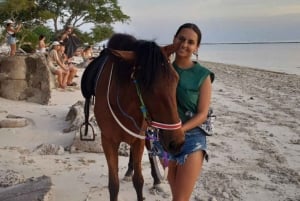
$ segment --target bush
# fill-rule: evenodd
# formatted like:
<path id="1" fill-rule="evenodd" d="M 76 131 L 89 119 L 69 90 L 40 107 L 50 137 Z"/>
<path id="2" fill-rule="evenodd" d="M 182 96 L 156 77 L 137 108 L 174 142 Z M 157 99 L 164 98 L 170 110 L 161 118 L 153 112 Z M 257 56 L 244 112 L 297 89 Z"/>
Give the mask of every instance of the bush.
<path id="1" fill-rule="evenodd" d="M 22 44 L 20 48 L 24 50 L 25 52 L 30 53 L 34 53 L 36 50 L 37 49 L 30 44 L 23 44 L 23 46 Z"/>

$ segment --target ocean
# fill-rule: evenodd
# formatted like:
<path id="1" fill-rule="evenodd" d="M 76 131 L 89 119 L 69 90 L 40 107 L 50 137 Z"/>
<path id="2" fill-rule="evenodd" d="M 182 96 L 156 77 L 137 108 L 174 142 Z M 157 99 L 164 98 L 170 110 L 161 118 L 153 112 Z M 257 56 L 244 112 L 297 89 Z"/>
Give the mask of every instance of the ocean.
<path id="1" fill-rule="evenodd" d="M 300 43 L 244 43 L 240 44 L 201 44 L 199 51 L 199 60 L 216 62 L 229 64 L 233 64 L 261 69 L 272 71 L 281 72 L 291 74 L 295 74 L 300 75 Z"/>

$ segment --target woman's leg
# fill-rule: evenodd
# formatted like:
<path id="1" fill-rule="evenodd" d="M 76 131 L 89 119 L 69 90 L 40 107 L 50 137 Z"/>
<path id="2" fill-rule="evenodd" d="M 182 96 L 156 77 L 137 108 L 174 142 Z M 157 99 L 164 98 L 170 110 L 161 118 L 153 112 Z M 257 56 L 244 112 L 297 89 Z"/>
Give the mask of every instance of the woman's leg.
<path id="1" fill-rule="evenodd" d="M 14 56 L 16 52 L 16 44 L 11 44 L 10 47 L 11 47 L 10 56 Z"/>
<path id="2" fill-rule="evenodd" d="M 63 74 L 61 69 L 57 69 L 55 73 L 57 76 L 58 83 L 60 88 L 64 88 L 63 85 Z"/>
<path id="3" fill-rule="evenodd" d="M 64 89 L 67 85 L 67 83 L 70 71 L 68 69 L 67 71 L 63 70 L 62 71 L 63 77 L 62 84 L 64 87 Z"/>
<path id="4" fill-rule="evenodd" d="M 168 180 L 171 188 L 173 199 L 173 201 L 189 201 L 191 195 L 194 189 L 195 184 L 199 176 L 202 169 L 203 161 L 204 156 L 203 151 L 199 150 L 190 154 L 183 165 L 179 165 L 174 162 L 175 161 L 169 162 L 169 167 Z"/>
<path id="5" fill-rule="evenodd" d="M 176 176 L 177 166 L 176 161 L 169 161 L 168 166 L 168 174 L 167 178 L 170 186 L 173 197 L 174 197 L 174 195 L 176 191 L 175 186 L 176 188 Z"/>
<path id="6" fill-rule="evenodd" d="M 68 77 L 67 84 L 70 85 L 72 84 L 73 79 L 75 76 L 77 72 L 77 68 L 75 67 L 71 64 L 73 66 L 70 66 L 70 72 Z"/>

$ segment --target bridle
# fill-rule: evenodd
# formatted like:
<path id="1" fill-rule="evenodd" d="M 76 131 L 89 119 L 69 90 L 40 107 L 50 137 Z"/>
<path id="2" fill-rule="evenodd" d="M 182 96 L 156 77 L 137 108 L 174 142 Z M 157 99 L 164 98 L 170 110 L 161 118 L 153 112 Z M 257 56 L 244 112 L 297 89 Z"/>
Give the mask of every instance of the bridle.
<path id="1" fill-rule="evenodd" d="M 157 129 L 168 130 L 176 130 L 181 128 L 182 124 L 181 119 L 178 123 L 172 124 L 166 124 L 154 121 L 150 118 L 143 100 L 141 94 L 139 86 L 136 79 L 134 79 L 133 73 L 131 77 L 132 79 L 133 77 L 133 81 L 136 87 L 137 94 L 139 98 L 141 105 L 141 111 L 143 114 L 144 118 L 149 126 Z M 142 139 L 146 139 L 146 136 L 141 135 L 134 132 L 125 127 L 117 117 L 114 112 L 110 104 L 109 99 L 110 86 L 112 77 L 113 67 L 114 69 L 114 64 L 112 64 L 109 80 L 108 85 L 107 95 L 106 97 L 108 106 L 111 113 L 114 119 L 121 128 L 127 133 L 137 138 Z"/>

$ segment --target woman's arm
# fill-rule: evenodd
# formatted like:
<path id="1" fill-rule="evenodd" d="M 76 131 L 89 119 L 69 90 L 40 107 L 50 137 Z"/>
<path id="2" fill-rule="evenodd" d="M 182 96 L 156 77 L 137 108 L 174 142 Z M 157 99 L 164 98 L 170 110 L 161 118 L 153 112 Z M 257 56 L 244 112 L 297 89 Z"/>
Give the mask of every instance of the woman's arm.
<path id="1" fill-rule="evenodd" d="M 7 32 L 10 32 L 8 31 L 15 33 L 19 32 L 21 28 L 21 24 L 18 24 L 16 28 L 14 28 L 11 26 L 7 28 Z"/>
<path id="2" fill-rule="evenodd" d="M 56 62 L 63 70 L 67 71 L 68 69 L 60 58 L 59 59 L 58 53 L 56 50 L 55 57 Z"/>
<path id="3" fill-rule="evenodd" d="M 196 127 L 204 123 L 207 118 L 208 113 L 211 99 L 211 95 L 212 87 L 210 76 L 208 76 L 205 80 L 201 86 L 199 90 L 199 94 L 198 109 L 196 114 L 188 121 L 182 126 L 183 131 L 186 131 Z"/>
<path id="4" fill-rule="evenodd" d="M 15 31 L 18 32 L 19 32 L 22 26 L 22 24 L 18 24 Z"/>

